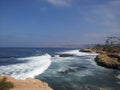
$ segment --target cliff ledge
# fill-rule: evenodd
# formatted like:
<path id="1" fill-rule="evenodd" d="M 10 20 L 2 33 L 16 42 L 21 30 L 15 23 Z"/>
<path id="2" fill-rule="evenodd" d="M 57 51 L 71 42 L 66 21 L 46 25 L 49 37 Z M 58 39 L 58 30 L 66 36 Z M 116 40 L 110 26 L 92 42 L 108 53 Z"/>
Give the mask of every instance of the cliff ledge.
<path id="1" fill-rule="evenodd" d="M 8 76 L 0 76 L 0 79 L 6 78 L 8 82 L 9 81 L 13 83 L 14 87 L 11 89 L 9 90 L 54 90 L 50 88 L 47 83 L 41 81 L 36 79 L 30 78 L 25 79 L 27 80 L 18 80 L 12 77 Z"/>

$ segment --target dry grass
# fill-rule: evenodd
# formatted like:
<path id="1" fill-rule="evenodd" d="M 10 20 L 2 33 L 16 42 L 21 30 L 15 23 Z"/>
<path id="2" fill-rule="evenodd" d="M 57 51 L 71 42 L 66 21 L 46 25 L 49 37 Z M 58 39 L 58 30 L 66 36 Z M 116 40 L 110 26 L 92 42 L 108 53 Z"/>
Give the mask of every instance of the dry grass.
<path id="1" fill-rule="evenodd" d="M 0 80 L 0 90 L 9 90 L 14 87 L 13 83 L 9 81 L 6 80 L 6 78 L 4 78 Z"/>

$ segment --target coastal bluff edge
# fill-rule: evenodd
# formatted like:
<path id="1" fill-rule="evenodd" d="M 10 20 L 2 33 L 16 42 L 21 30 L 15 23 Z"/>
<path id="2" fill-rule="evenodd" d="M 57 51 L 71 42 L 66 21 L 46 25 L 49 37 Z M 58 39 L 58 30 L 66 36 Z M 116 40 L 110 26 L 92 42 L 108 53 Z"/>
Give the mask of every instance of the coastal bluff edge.
<path id="1" fill-rule="evenodd" d="M 98 49 L 91 48 L 87 49 L 79 50 L 82 52 L 94 53 L 92 52 L 97 53 L 98 53 L 98 54 L 95 59 L 95 61 L 97 64 L 97 65 L 107 68 L 120 70 L 120 53 L 114 53 L 103 51 L 102 49 Z"/>
<path id="2" fill-rule="evenodd" d="M 6 81 L 13 83 L 14 87 L 9 90 L 54 90 L 52 88 L 48 86 L 48 84 L 40 80 L 32 78 L 28 78 L 24 80 L 18 80 L 10 76 L 0 76 L 0 80 L 3 80 L 1 79 L 6 78 Z"/>

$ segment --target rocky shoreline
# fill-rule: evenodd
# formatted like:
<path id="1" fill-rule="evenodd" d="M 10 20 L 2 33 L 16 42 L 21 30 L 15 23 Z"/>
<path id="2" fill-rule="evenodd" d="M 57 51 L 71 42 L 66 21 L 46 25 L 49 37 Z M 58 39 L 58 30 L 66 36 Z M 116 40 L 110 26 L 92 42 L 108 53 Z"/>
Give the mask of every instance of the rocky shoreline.
<path id="1" fill-rule="evenodd" d="M 104 54 L 100 54 L 95 58 L 95 62 L 99 65 L 107 68 L 116 69 L 120 70 L 120 58 L 119 60 L 120 56 L 116 55 L 118 54 L 114 55 Z"/>
<path id="2" fill-rule="evenodd" d="M 24 80 L 18 80 L 12 77 L 8 76 L 0 76 L 0 80 L 4 78 L 6 78 L 6 80 L 12 83 L 13 83 L 14 87 L 11 89 L 9 90 L 54 90 L 52 88 L 48 86 L 48 84 L 37 79 L 29 78 L 28 78 Z"/>
<path id="3" fill-rule="evenodd" d="M 97 65 L 107 68 L 116 69 L 120 70 L 120 53 L 109 53 L 104 51 L 100 49 L 95 49 L 89 48 L 91 49 L 85 49 L 81 51 L 84 52 L 92 52 L 90 53 L 94 52 L 98 53 L 98 54 L 95 59 L 95 61 L 97 64 Z"/>

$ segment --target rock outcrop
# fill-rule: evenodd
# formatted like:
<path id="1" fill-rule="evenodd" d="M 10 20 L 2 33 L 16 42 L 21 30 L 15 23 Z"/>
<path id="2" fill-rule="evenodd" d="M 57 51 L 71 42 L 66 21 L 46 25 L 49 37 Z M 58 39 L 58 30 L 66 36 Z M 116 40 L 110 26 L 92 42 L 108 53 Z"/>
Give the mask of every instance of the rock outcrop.
<path id="1" fill-rule="evenodd" d="M 95 59 L 96 63 L 99 65 L 107 68 L 118 69 L 120 70 L 120 58 L 119 54 L 99 54 Z"/>
<path id="2" fill-rule="evenodd" d="M 90 53 L 94 52 L 89 48 L 85 49 L 78 50 L 81 52 L 85 52 Z"/>
<path id="3" fill-rule="evenodd" d="M 58 56 L 63 57 L 70 57 L 74 55 L 72 54 L 61 54 Z"/>
<path id="4" fill-rule="evenodd" d="M 30 78 L 25 79 L 27 80 L 16 80 L 15 78 L 8 76 L 0 76 L 0 79 L 6 78 L 8 82 L 9 81 L 12 82 L 14 85 L 15 86 L 11 89 L 9 90 L 54 90 L 50 88 L 47 83 L 41 81 L 36 79 Z"/>
<path id="5" fill-rule="evenodd" d="M 96 48 L 98 49 L 92 48 L 90 49 L 83 49 L 79 51 L 85 52 L 89 52 L 93 53 L 91 52 L 100 53 L 96 56 L 95 61 L 99 66 L 107 67 L 106 68 L 116 69 L 120 70 L 120 53 L 118 52 L 115 53 L 106 51 L 102 48 Z"/>

